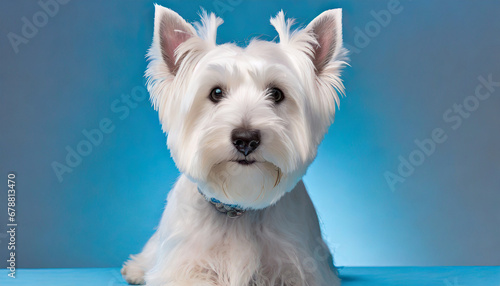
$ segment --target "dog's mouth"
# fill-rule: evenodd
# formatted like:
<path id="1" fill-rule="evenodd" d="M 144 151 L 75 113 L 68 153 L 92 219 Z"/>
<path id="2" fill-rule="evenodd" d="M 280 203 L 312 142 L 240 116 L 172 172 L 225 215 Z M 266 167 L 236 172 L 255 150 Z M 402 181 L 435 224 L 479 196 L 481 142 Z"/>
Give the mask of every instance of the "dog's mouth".
<path id="1" fill-rule="evenodd" d="M 257 161 L 255 160 L 249 160 L 246 159 L 242 160 L 237 160 L 233 161 L 236 162 L 241 165 L 250 165 L 255 163 Z"/>

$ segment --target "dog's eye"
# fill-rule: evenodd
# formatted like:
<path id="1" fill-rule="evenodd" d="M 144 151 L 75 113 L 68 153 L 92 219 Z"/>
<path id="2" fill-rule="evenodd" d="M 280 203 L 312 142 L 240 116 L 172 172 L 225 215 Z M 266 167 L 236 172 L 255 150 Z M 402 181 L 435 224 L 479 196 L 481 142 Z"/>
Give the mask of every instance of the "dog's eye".
<path id="1" fill-rule="evenodd" d="M 284 100 L 285 97 L 283 92 L 278 88 L 270 88 L 269 91 L 269 95 L 272 100 L 276 103 L 278 103 Z"/>
<path id="2" fill-rule="evenodd" d="M 214 87 L 210 93 L 209 98 L 212 102 L 216 103 L 220 102 L 223 98 L 224 97 L 224 93 L 222 89 L 219 87 Z"/>

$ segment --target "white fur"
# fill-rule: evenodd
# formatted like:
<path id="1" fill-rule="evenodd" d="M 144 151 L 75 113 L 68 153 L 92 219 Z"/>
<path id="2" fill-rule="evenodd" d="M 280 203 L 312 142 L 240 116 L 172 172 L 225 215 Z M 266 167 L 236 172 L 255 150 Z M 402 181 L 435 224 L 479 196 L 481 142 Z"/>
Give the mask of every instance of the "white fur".
<path id="1" fill-rule="evenodd" d="M 152 286 L 188 285 L 225 286 L 302 286 L 340 286 L 328 247 L 323 242 L 316 213 L 301 180 L 316 155 L 317 148 L 333 119 L 338 98 L 337 91 L 343 93 L 343 86 L 339 77 L 347 52 L 342 46 L 341 11 L 337 9 L 324 12 L 303 29 L 291 31 L 292 20 L 286 20 L 282 11 L 271 22 L 280 36 L 280 43 L 253 40 L 245 49 L 231 44 L 216 45 L 216 29 L 223 21 L 214 15 L 202 12 L 202 20 L 193 27 L 173 11 L 157 5 L 153 43 L 148 55 L 150 62 L 146 73 L 152 102 L 159 115 L 164 131 L 169 133 L 167 143 L 177 167 L 183 174 L 169 194 L 167 205 L 157 231 L 144 248 L 142 252 L 124 264 L 122 272 L 129 283 L 141 283 L 145 281 Z M 245 159 L 231 143 L 231 131 L 237 128 L 257 129 L 261 134 L 260 146 L 246 158 L 257 161 L 250 165 L 241 165 L 235 161 Z M 199 194 L 197 187 L 206 195 L 228 204 L 237 204 L 249 210 L 242 216 L 234 220 L 218 212 Z M 285 100 L 276 105 L 268 96 L 269 87 L 278 87 L 285 93 Z M 207 96 L 216 85 L 225 90 L 225 98 L 215 105 Z"/>

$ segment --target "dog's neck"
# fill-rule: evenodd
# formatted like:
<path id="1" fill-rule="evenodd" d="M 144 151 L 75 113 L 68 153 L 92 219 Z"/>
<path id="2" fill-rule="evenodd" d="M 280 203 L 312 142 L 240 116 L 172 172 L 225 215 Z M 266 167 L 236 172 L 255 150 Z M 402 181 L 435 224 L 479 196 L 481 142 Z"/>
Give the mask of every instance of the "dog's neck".
<path id="1" fill-rule="evenodd" d="M 230 218 L 237 218 L 241 216 L 245 213 L 246 210 L 240 206 L 239 205 L 222 203 L 223 202 L 221 202 L 215 198 L 211 198 L 207 196 L 203 193 L 199 187 L 198 186 L 198 191 L 205 199 L 207 201 L 212 204 L 217 211 L 221 213 L 225 214 Z"/>

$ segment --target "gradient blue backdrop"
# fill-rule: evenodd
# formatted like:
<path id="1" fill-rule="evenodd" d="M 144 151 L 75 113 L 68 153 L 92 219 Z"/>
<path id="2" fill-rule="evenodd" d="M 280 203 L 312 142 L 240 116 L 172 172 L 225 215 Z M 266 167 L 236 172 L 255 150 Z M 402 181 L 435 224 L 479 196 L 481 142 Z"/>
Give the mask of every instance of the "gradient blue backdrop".
<path id="1" fill-rule="evenodd" d="M 376 24 L 376 13 L 387 8 L 389 1 L 157 1 L 162 5 L 172 8 L 189 21 L 196 21 L 200 6 L 210 11 L 218 11 L 226 22 L 219 29 L 218 42 L 233 41 L 244 46 L 252 37 L 260 35 L 265 39 L 273 39 L 276 35 L 268 20 L 281 9 L 304 25 L 325 9 L 343 7 L 344 41 L 352 48 L 351 65 L 344 73 L 347 97 L 343 98 L 334 124 L 320 147 L 318 157 L 309 170 L 304 180 L 318 209 L 326 235 L 339 265 L 359 266 L 495 265 L 500 265 L 500 139 L 499 130 L 500 86 L 455 130 L 441 118 L 445 111 L 474 93 L 480 75 L 500 82 L 500 3 L 496 1 L 401 1 L 397 13 L 384 25 Z M 8 38 L 9 33 L 22 34 L 23 16 L 29 20 L 42 9 L 36 1 L 1 1 L 0 6 L 0 176 L 4 178 L 10 170 L 17 173 L 18 267 L 102 267 L 119 266 L 129 254 L 138 252 L 150 236 L 161 215 L 166 195 L 179 174 L 169 155 L 157 116 L 147 100 L 135 102 L 126 108 L 120 96 L 142 91 L 144 86 L 145 54 L 152 39 L 154 6 L 150 1 L 73 1 L 59 7 L 59 11 L 15 52 Z M 434 128 L 442 128 L 448 137 L 405 181 L 391 190 L 384 177 L 386 171 L 398 172 L 399 156 L 407 157 L 416 147 L 414 140 L 428 138 Z M 81 131 L 97 128 L 104 117 L 112 121 L 114 129 L 81 163 L 59 181 L 51 165 L 55 161 L 64 163 L 68 145 L 73 149 L 85 138 Z M 1 186 L 0 203 L 0 258 L 6 255 L 6 186 Z M 360 30 L 371 35 L 362 40 Z M 7 265 L 3 257 L 0 266 Z"/>

